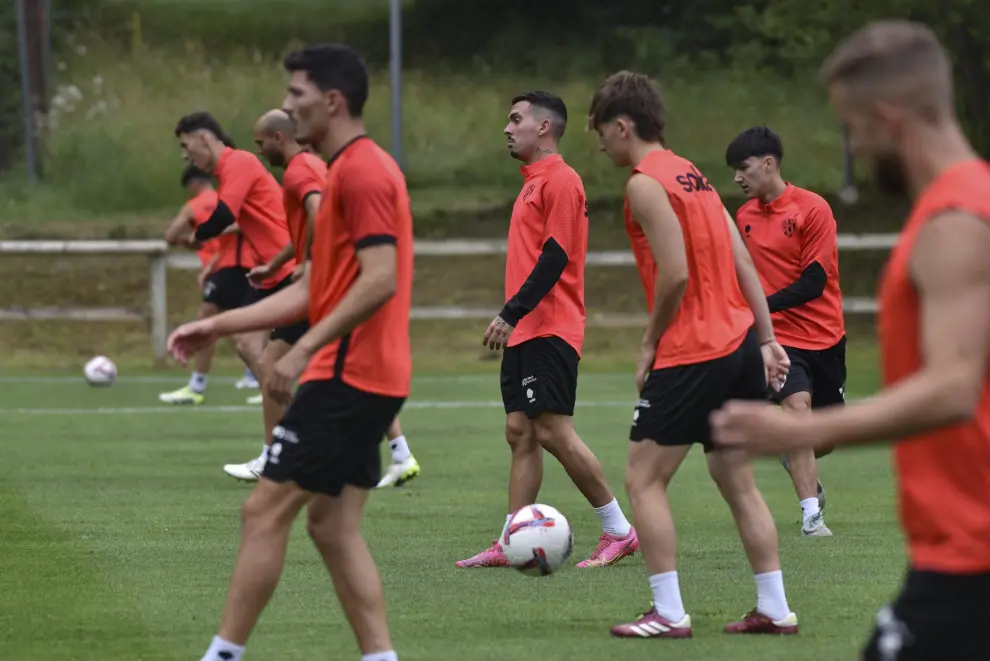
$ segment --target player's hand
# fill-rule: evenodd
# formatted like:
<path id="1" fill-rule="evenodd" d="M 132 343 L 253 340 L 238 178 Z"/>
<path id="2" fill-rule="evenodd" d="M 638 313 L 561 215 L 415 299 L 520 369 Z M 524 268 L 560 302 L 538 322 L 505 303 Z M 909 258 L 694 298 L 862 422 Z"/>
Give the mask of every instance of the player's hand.
<path id="1" fill-rule="evenodd" d="M 191 234 L 183 240 L 183 244 L 187 249 L 195 251 L 202 249 L 203 243 L 196 239 L 195 234 Z"/>
<path id="2" fill-rule="evenodd" d="M 779 392 L 784 386 L 790 367 L 790 360 L 782 346 L 775 340 L 765 343 L 761 347 L 761 351 L 765 368 L 767 384 L 775 391 Z"/>
<path id="3" fill-rule="evenodd" d="M 211 273 L 211 269 L 202 269 L 199 273 L 197 277 L 197 281 L 198 285 L 200 291 L 203 291 L 205 287 L 207 279 Z"/>
<path id="4" fill-rule="evenodd" d="M 493 350 L 497 350 L 507 348 L 508 341 L 515 328 L 499 316 L 496 316 L 490 324 L 485 333 L 483 341 L 483 345 Z"/>
<path id="5" fill-rule="evenodd" d="M 268 397 L 286 407 L 291 401 L 293 388 L 309 361 L 309 356 L 296 345 L 276 363 L 270 373 L 265 375 L 264 382 L 265 397 Z"/>
<path id="6" fill-rule="evenodd" d="M 251 285 L 257 288 L 261 286 L 261 284 L 271 276 L 273 270 L 269 264 L 265 264 L 263 265 L 254 267 L 248 272 L 247 277 Z"/>
<path id="7" fill-rule="evenodd" d="M 648 376 L 652 370 L 655 361 L 656 351 L 656 346 L 645 344 L 641 346 L 637 361 L 636 374 L 636 384 L 638 393 L 642 393 Z"/>
<path id="8" fill-rule="evenodd" d="M 743 448 L 754 454 L 774 455 L 792 451 L 801 447 L 809 447 L 815 444 L 813 429 L 813 423 L 809 424 L 808 417 L 786 412 L 765 402 L 747 401 L 730 401 L 717 411 L 712 412 L 710 419 L 713 439 L 719 446 Z"/>
<path id="9" fill-rule="evenodd" d="M 293 271 L 291 275 L 291 281 L 295 282 L 301 278 L 305 275 L 308 262 L 304 262 L 297 265 Z"/>
<path id="10" fill-rule="evenodd" d="M 171 333 L 167 341 L 167 349 L 174 359 L 184 366 L 188 363 L 189 359 L 199 351 L 217 341 L 219 334 L 213 319 L 208 318 L 184 324 Z"/>

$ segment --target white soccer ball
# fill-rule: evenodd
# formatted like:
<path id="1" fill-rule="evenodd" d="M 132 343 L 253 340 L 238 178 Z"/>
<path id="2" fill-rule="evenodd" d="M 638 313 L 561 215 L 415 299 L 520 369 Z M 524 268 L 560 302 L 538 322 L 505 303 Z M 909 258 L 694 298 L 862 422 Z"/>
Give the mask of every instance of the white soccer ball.
<path id="1" fill-rule="evenodd" d="M 104 356 L 96 356 L 87 362 L 84 367 L 84 375 L 88 384 L 92 386 L 109 386 L 113 384 L 117 376 L 117 369 L 114 363 L 108 358 Z"/>
<path id="2" fill-rule="evenodd" d="M 512 515 L 498 542 L 506 558 L 511 566 L 522 573 L 531 576 L 547 576 L 559 570 L 571 555 L 573 546 L 572 530 L 566 518 L 555 508 L 541 504 L 533 504 L 522 508 Z"/>

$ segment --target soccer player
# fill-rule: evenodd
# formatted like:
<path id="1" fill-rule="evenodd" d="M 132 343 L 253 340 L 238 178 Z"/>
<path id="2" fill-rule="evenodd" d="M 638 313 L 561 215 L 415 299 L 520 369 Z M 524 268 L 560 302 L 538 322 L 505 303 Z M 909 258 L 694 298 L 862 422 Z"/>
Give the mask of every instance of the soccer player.
<path id="1" fill-rule="evenodd" d="M 221 311 L 239 307 L 243 301 L 248 286 L 245 277 L 248 271 L 242 264 L 243 240 L 237 231 L 224 234 L 210 241 L 197 251 L 202 266 L 197 280 L 204 299 L 196 318 L 206 318 Z M 165 234 L 165 240 L 171 245 L 177 245 L 187 239 L 198 225 L 206 221 L 216 208 L 218 198 L 210 175 L 190 164 L 183 172 L 181 182 L 190 198 L 175 217 Z M 215 347 L 210 345 L 196 355 L 196 364 L 188 385 L 175 391 L 159 394 L 159 400 L 165 403 L 198 405 L 204 403 L 208 377 Z"/>
<path id="2" fill-rule="evenodd" d="M 726 633 L 796 634 L 798 620 L 788 607 L 779 561 L 776 530 L 769 510 L 757 488 L 748 454 L 743 451 L 712 451 L 708 415 L 732 397 L 766 402 L 767 381 L 778 386 L 787 369 L 787 356 L 775 338 L 765 296 L 756 271 L 732 219 L 714 188 L 694 164 L 664 147 L 666 111 L 659 87 L 644 75 L 624 71 L 607 78 L 592 97 L 588 125 L 598 133 L 600 146 L 617 166 L 632 169 L 626 184 L 625 225 L 646 295 L 650 318 L 639 351 L 636 383 L 640 393 L 631 428 L 626 483 L 653 594 L 654 607 L 635 622 L 613 627 L 614 636 L 637 638 L 683 638 L 692 636 L 691 620 L 683 605 L 676 568 L 676 538 L 667 493 L 668 485 L 695 442 L 704 446 L 709 472 L 731 509 L 758 586 L 756 608 L 740 621 L 726 625 Z"/>
<path id="3" fill-rule="evenodd" d="M 736 222 L 757 269 L 766 294 L 775 334 L 789 356 L 790 368 L 786 381 L 780 392 L 770 391 L 770 398 L 789 411 L 800 413 L 819 407 L 843 404 L 846 373 L 845 354 L 846 339 L 839 277 L 836 221 L 828 204 L 821 196 L 784 181 L 780 168 L 784 150 L 780 137 L 764 125 L 743 131 L 726 148 L 726 164 L 735 170 L 735 181 L 750 200 L 737 211 Z M 824 520 L 825 493 L 817 474 L 815 452 L 803 449 L 781 456 L 781 462 L 790 474 L 802 511 L 802 531 L 805 536 L 828 537 L 832 535 Z"/>
<path id="4" fill-rule="evenodd" d="M 181 118 L 175 129 L 183 158 L 200 169 L 213 174 L 219 181 L 217 208 L 206 221 L 197 226 L 191 241 L 200 243 L 219 236 L 236 223 L 250 252 L 258 261 L 248 265 L 251 269 L 259 263 L 268 263 L 289 241 L 289 234 L 282 203 L 282 192 L 279 185 L 254 154 L 228 146 L 231 142 L 216 119 L 207 112 L 196 112 Z M 265 378 L 259 367 L 260 358 L 268 336 L 267 332 L 253 331 L 235 336 L 238 354 L 255 375 Z M 249 305 L 289 286 L 295 263 L 291 260 L 256 287 L 248 287 L 242 304 Z"/>
<path id="5" fill-rule="evenodd" d="M 543 476 L 543 450 L 547 451 L 557 459 L 600 517 L 603 530 L 596 548 L 578 567 L 610 566 L 638 550 L 638 538 L 608 486 L 598 459 L 577 435 L 573 423 L 580 353 L 585 332 L 584 275 L 588 236 L 586 195 L 579 175 L 564 162 L 557 149 L 566 127 L 567 109 L 561 98 L 542 90 L 517 95 L 511 103 L 505 132 L 509 155 L 522 162 L 523 187 L 513 207 L 509 231 L 505 284 L 506 305 L 485 332 L 484 344 L 493 350 L 503 349 L 500 382 L 506 418 L 505 435 L 511 450 L 507 523 L 513 513 L 537 500 Z M 458 567 L 503 567 L 509 565 L 496 540 L 488 550 L 456 563 Z"/>
<path id="6" fill-rule="evenodd" d="M 929 27 L 899 19 L 868 24 L 837 47 L 824 64 L 823 74 L 836 115 L 848 129 L 853 151 L 872 161 L 878 186 L 889 192 L 907 193 L 914 204 L 880 282 L 878 326 L 884 390 L 872 398 L 799 416 L 734 401 L 712 417 L 718 442 L 763 453 L 894 440 L 901 519 L 907 537 L 910 567 L 903 590 L 893 605 L 879 611 L 875 631 L 862 656 L 865 661 L 920 661 L 987 658 L 985 628 L 990 612 L 990 512 L 987 494 L 990 472 L 990 268 L 990 165 L 978 157 L 955 117 L 951 60 Z"/>
<path id="7" fill-rule="evenodd" d="M 282 201 L 290 239 L 271 259 L 255 267 L 247 275 L 252 284 L 259 287 L 292 260 L 296 266 L 290 277 L 297 281 L 305 271 L 315 219 L 319 207 L 327 169 L 326 165 L 317 155 L 307 151 L 297 142 L 293 122 L 282 109 L 266 112 L 254 125 L 254 140 L 259 152 L 272 166 L 283 168 Z M 242 464 L 228 464 L 223 467 L 225 473 L 241 481 L 257 481 L 272 441 L 272 430 L 285 411 L 285 405 L 260 394 L 265 431 L 265 447 L 258 457 Z M 272 331 L 260 357 L 259 364 L 262 374 L 271 369 L 308 330 L 308 322 L 304 320 Z"/>
<path id="8" fill-rule="evenodd" d="M 381 475 L 379 444 L 409 393 L 411 374 L 409 323 L 413 269 L 413 234 L 409 198 L 404 178 L 395 161 L 366 135 L 362 115 L 369 88 L 366 70 L 359 57 L 346 46 L 334 44 L 309 47 L 286 56 L 285 67 L 292 75 L 284 106 L 295 123 L 299 139 L 316 146 L 330 160 L 324 197 L 316 224 L 309 267 L 302 277 L 286 289 L 254 305 L 181 327 L 170 337 L 169 348 L 179 360 L 219 335 L 281 327 L 308 316 L 311 327 L 263 380 L 266 395 L 286 402 L 299 375 L 302 382 L 279 426 L 263 474 L 244 505 L 242 539 L 219 631 L 201 661 L 241 661 L 246 641 L 278 583 L 293 522 L 303 507 L 308 509 L 308 530 L 323 558 L 362 653 L 362 661 L 397 661 L 387 626 L 381 577 L 361 533 L 362 508 Z"/>

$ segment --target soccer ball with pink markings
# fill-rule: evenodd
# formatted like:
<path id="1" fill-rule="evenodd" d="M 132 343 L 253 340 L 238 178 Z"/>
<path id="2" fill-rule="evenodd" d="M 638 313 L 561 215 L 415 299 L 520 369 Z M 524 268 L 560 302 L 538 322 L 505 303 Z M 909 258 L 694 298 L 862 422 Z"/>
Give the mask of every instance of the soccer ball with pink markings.
<path id="1" fill-rule="evenodd" d="M 555 508 L 541 504 L 533 504 L 524 507 L 512 515 L 499 540 L 500 546 L 509 564 L 521 573 L 531 576 L 547 576 L 559 570 L 571 555 L 573 547 L 572 530 L 566 518 Z"/>
<path id="2" fill-rule="evenodd" d="M 88 384 L 92 386 L 110 386 L 115 382 L 117 375 L 117 369 L 114 363 L 108 358 L 104 356 L 96 356 L 87 362 L 84 367 L 84 375 Z"/>

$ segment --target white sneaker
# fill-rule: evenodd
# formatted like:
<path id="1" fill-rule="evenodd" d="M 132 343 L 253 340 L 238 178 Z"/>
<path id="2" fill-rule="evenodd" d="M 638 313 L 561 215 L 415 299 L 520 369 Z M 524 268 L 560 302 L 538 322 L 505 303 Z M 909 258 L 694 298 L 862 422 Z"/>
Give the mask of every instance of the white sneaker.
<path id="1" fill-rule="evenodd" d="M 253 376 L 243 375 L 235 384 L 235 388 L 239 390 L 248 389 L 257 389 L 260 387 L 258 382 Z"/>
<path id="2" fill-rule="evenodd" d="M 260 456 L 244 464 L 228 464 L 223 467 L 224 472 L 230 476 L 240 481 L 253 482 L 258 480 L 264 468 L 265 462 L 264 457 Z"/>
<path id="3" fill-rule="evenodd" d="M 419 464 L 412 455 L 409 458 L 401 462 L 392 462 L 376 488 L 397 487 L 401 486 L 419 475 L 421 471 Z"/>
<path id="4" fill-rule="evenodd" d="M 804 536 L 819 537 L 831 537 L 834 535 L 825 524 L 823 514 L 820 510 L 808 520 L 803 523 L 802 530 Z"/>
<path id="5" fill-rule="evenodd" d="M 263 402 L 263 395 L 259 393 L 259 394 L 246 398 L 246 403 L 250 405 L 261 405 Z"/>

